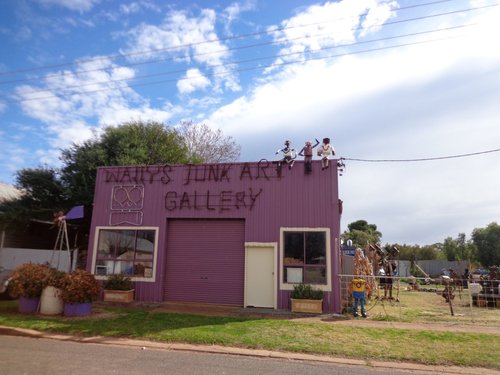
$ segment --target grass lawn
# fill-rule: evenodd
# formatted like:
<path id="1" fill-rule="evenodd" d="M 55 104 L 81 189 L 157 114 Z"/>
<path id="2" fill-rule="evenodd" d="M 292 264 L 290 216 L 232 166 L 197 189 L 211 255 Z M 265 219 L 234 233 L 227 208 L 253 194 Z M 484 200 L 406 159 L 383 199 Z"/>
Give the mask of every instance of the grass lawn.
<path id="1" fill-rule="evenodd" d="M 239 347 L 309 353 L 355 358 L 403 361 L 440 365 L 478 366 L 500 369 L 500 335 L 487 334 L 380 328 L 365 328 L 297 320 L 262 319 L 233 317 L 217 317 L 146 311 L 137 308 L 97 307 L 92 317 L 83 319 L 17 314 L 17 301 L 0 301 L 0 325 L 36 329 L 34 330 L 78 334 L 137 338 L 167 342 L 180 342 L 198 344 L 212 344 Z"/>
<path id="2" fill-rule="evenodd" d="M 393 296 L 398 297 L 400 302 L 388 301 L 378 301 L 374 298 L 366 307 L 372 320 L 381 320 L 398 321 L 416 323 L 435 323 L 469 325 L 481 324 L 485 326 L 500 327 L 500 308 L 470 307 L 470 298 L 467 290 L 455 291 L 455 297 L 452 302 L 454 316 L 451 316 L 450 307 L 443 297 L 435 292 L 413 291 L 408 291 L 405 284 L 401 284 L 400 291 L 394 290 Z M 428 287 L 442 289 L 442 286 L 432 285 Z"/>

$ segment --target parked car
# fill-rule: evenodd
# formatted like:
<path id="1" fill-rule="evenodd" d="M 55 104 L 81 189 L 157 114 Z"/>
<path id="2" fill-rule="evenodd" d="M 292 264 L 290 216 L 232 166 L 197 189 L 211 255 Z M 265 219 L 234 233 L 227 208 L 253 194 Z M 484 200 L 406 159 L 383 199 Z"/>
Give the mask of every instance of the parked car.
<path id="1" fill-rule="evenodd" d="M 8 285 L 13 271 L 0 266 L 0 294 L 2 297 L 5 296 L 9 297 L 7 292 L 8 290 Z"/>
<path id="2" fill-rule="evenodd" d="M 488 275 L 489 273 L 489 271 L 485 269 L 480 268 L 476 268 L 472 273 L 472 280 L 474 281 L 478 281 L 484 276 Z"/>

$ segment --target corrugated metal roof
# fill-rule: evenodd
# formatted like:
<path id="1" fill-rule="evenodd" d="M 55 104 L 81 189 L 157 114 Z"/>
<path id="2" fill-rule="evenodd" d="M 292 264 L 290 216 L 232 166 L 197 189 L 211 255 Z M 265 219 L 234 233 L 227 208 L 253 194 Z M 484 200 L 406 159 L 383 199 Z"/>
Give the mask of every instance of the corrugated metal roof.
<path id="1" fill-rule="evenodd" d="M 16 189 L 14 186 L 10 185 L 0 182 L 0 203 L 7 201 L 19 199 L 21 195 L 22 194 L 20 190 Z"/>

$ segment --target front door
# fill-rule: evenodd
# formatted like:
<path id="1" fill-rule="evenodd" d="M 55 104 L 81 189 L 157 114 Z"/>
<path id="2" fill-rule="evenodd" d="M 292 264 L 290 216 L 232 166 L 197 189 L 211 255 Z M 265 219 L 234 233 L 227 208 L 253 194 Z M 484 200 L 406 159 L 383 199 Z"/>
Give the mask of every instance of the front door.
<path id="1" fill-rule="evenodd" d="M 277 308 L 277 296 L 276 289 L 277 283 L 275 261 L 277 254 L 277 249 L 276 244 L 272 243 L 266 244 L 251 244 L 246 244 L 245 275 L 245 306 L 272 308 Z"/>

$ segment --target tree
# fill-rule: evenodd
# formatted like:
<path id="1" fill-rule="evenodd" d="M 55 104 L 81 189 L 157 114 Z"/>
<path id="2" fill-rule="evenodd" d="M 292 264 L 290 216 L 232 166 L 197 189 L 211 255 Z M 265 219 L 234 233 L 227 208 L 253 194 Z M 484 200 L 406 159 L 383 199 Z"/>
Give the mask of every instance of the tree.
<path id="1" fill-rule="evenodd" d="M 384 248 L 390 248 L 397 247 L 400 251 L 399 255 L 399 259 L 402 260 L 414 261 L 417 260 L 430 260 L 439 259 L 441 255 L 441 251 L 440 250 L 441 244 L 437 244 L 421 246 L 419 245 L 393 244 L 391 245 L 387 244 Z"/>
<path id="2" fill-rule="evenodd" d="M 455 239 L 448 237 L 445 240 L 443 246 L 443 251 L 448 261 L 453 261 L 466 260 L 471 261 L 475 259 L 475 248 L 474 244 L 470 241 L 466 240 L 466 236 L 465 233 L 459 233 L 458 237 Z"/>
<path id="3" fill-rule="evenodd" d="M 496 265 L 500 265 L 500 226 L 496 222 L 492 222 L 485 228 L 475 228 L 472 233 L 472 240 L 477 249 L 477 258 L 483 267 L 488 267 Z"/>
<path id="4" fill-rule="evenodd" d="M 45 166 L 41 166 L 37 168 L 30 168 L 22 169 L 16 172 L 15 182 L 16 188 L 22 192 L 21 196 L 17 199 L 8 200 L 0 203 L 0 222 L 4 230 L 8 225 L 19 226 L 23 226 L 30 218 L 47 219 L 47 216 L 51 217 L 53 212 L 60 210 L 65 206 L 66 197 L 64 193 L 64 189 L 60 181 L 56 170 Z"/>
<path id="5" fill-rule="evenodd" d="M 355 247 L 365 248 L 367 243 L 375 244 L 379 243 L 382 236 L 381 232 L 377 231 L 377 226 L 374 224 L 370 224 L 365 220 L 360 220 L 353 222 L 348 225 L 348 230 L 343 233 L 342 237 L 345 242 L 350 239 Z"/>
<path id="6" fill-rule="evenodd" d="M 199 160 L 200 162 L 213 163 L 232 162 L 237 160 L 240 155 L 241 148 L 231 136 L 224 136 L 220 129 L 214 130 L 205 124 L 196 124 L 189 121 L 181 123 L 179 129 L 185 144 L 188 151 L 188 157 L 193 160 Z"/>
<path id="7" fill-rule="evenodd" d="M 76 144 L 62 151 L 62 160 L 64 165 L 61 172 L 61 179 L 70 194 L 72 204 L 92 204 L 97 166 L 147 165 L 194 162 L 188 156 L 187 149 L 179 132 L 156 122 L 129 122 L 116 127 L 107 127 L 100 136 L 96 136 L 80 145 Z"/>

